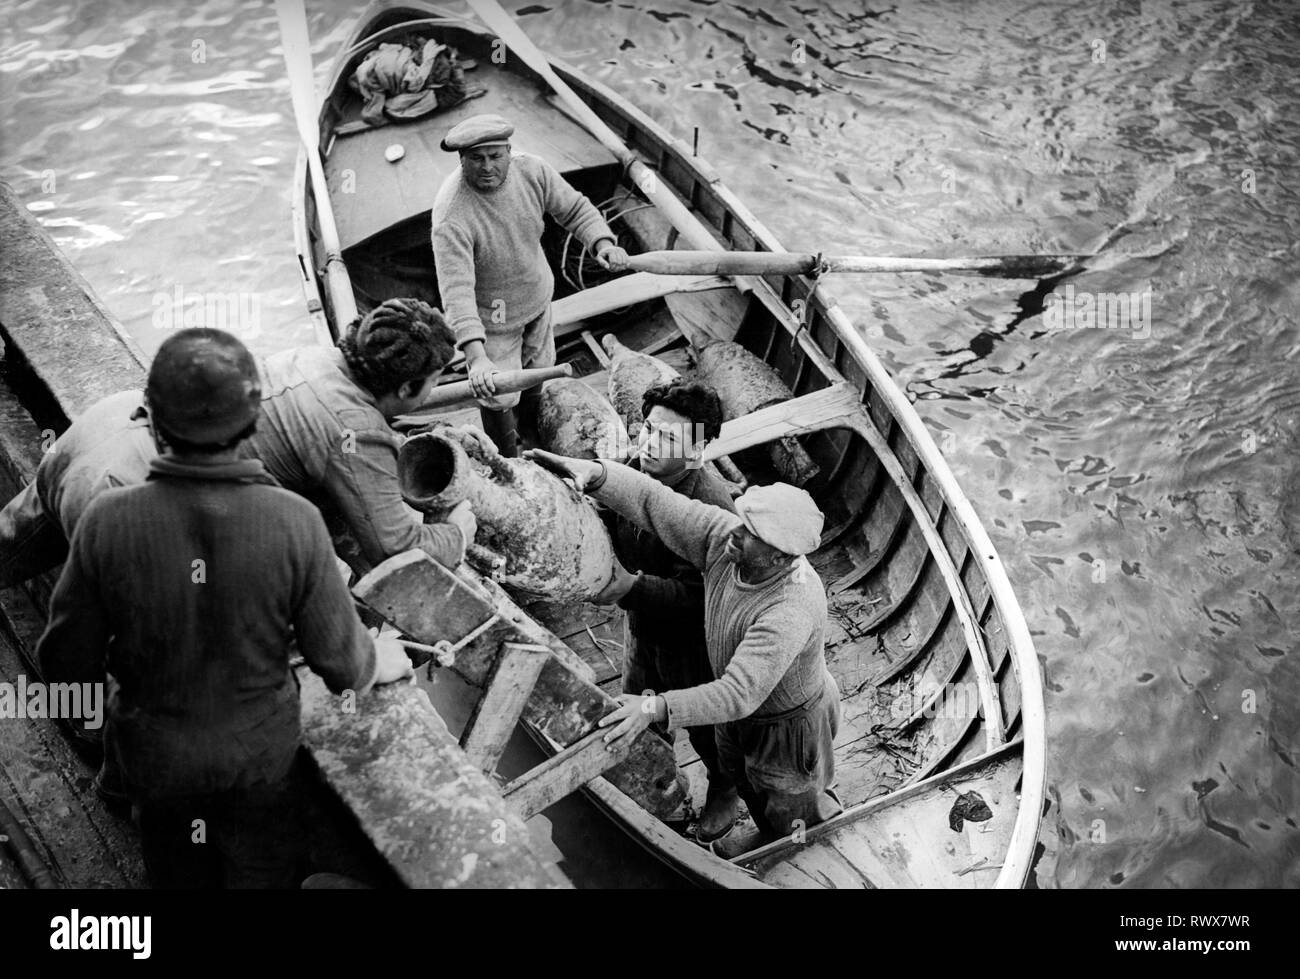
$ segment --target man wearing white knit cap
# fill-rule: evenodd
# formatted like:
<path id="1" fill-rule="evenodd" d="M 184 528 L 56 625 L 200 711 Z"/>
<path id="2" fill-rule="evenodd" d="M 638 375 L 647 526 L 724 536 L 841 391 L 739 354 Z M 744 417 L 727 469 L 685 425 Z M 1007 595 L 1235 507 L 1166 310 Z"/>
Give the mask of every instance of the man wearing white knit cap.
<path id="1" fill-rule="evenodd" d="M 819 546 L 824 517 L 807 491 L 783 483 L 753 487 L 735 501 L 736 513 L 690 499 L 623 465 L 567 458 L 534 449 L 524 456 L 563 476 L 630 521 L 658 535 L 667 546 L 704 573 L 706 637 L 714 681 L 694 687 L 645 696 L 623 695 L 620 708 L 601 719 L 608 744 L 635 737 L 653 722 L 665 723 L 669 729 L 716 724 L 720 766 L 733 778 L 758 827 L 757 835 L 738 829 L 712 846 L 727 858 L 818 824 L 842 809 L 831 789 L 834 781 L 833 741 L 839 725 L 839 690 L 824 661 L 827 604 L 824 585 L 805 557 Z"/>

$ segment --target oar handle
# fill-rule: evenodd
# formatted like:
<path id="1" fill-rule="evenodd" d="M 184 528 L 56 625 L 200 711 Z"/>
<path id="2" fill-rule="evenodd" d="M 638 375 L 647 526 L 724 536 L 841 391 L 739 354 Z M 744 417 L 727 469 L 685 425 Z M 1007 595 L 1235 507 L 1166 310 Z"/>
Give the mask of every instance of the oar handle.
<path id="1" fill-rule="evenodd" d="M 405 429 L 427 424 L 433 419 L 426 412 L 472 400 L 474 396 L 467 379 L 436 386 L 422 406 L 413 413 L 397 416 L 392 423 L 394 428 Z M 524 391 L 550 380 L 573 377 L 573 368 L 571 364 L 560 364 L 552 367 L 502 371 L 494 372 L 496 394 L 509 394 Z"/>
<path id="2" fill-rule="evenodd" d="M 573 377 L 573 368 L 571 364 L 562 364 L 549 367 L 499 371 L 494 373 L 496 394 L 510 394 L 530 389 L 549 380 Z M 435 387 L 420 410 L 451 405 L 474 398 L 468 380 L 448 383 Z"/>

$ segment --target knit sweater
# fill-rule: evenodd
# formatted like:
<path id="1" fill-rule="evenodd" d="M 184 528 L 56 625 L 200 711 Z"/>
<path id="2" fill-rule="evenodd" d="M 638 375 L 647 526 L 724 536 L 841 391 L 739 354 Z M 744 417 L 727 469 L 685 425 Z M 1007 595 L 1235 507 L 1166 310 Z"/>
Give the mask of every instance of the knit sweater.
<path id="1" fill-rule="evenodd" d="M 370 567 L 394 555 L 419 547 L 444 566 L 453 567 L 461 561 L 466 543 L 462 532 L 451 523 L 422 524 L 419 514 L 403 502 L 398 476 L 398 451 L 404 439 L 389 426 L 372 395 L 352 378 L 340 349 L 312 346 L 282 351 L 261 362 L 263 414 L 253 435 L 245 444 L 242 454 L 261 460 L 269 474 L 284 487 L 338 512 L 361 550 L 356 564 Z"/>
<path id="2" fill-rule="evenodd" d="M 614 235 L 591 202 L 571 186 L 552 166 L 534 155 L 514 154 L 505 182 L 493 191 L 480 191 L 465 181 L 459 168 L 443 182 L 432 208 L 432 241 L 441 300 L 460 347 L 473 340 L 485 341 L 487 333 L 510 334 L 543 313 L 553 296 L 554 278 L 540 244 L 547 214 L 590 248 L 603 237 L 614 241 Z"/>
<path id="3" fill-rule="evenodd" d="M 734 562 L 724 554 L 726 540 L 741 521 L 726 510 L 687 498 L 628 467 L 607 463 L 607 478 L 592 495 L 623 516 L 658 535 L 668 547 L 705 573 L 705 629 L 710 661 L 716 680 L 699 686 L 664 693 L 670 729 L 768 717 L 800 707 L 836 684 L 826 667 L 824 649 L 827 603 L 823 583 L 804 557 L 797 560 L 789 572 L 757 585 L 741 582 Z"/>
<path id="4" fill-rule="evenodd" d="M 206 466 L 186 465 L 167 457 L 153 460 L 147 483 L 100 492 L 79 521 L 69 556 L 51 599 L 50 619 L 36 654 L 48 682 L 101 682 L 111 672 L 120 686 L 109 707 L 110 732 L 132 794 L 154 799 L 201 794 L 279 781 L 287 773 L 299 744 L 299 693 L 289 665 L 291 639 L 332 691 L 368 689 L 377 671 L 373 643 L 359 619 L 336 567 L 324 523 L 312 504 L 270 482 L 259 461 Z"/>
<path id="5" fill-rule="evenodd" d="M 610 529 L 617 557 L 627 570 L 638 573 L 635 582 L 617 604 L 628 612 L 629 637 L 646 663 L 674 656 L 689 656 L 702 663 L 707 659 L 704 626 L 704 585 L 700 570 L 677 555 L 652 532 L 621 516 L 616 516 Z M 686 470 L 670 488 L 680 495 L 734 512 L 731 499 L 720 479 L 701 466 Z M 634 461 L 629 467 L 639 472 L 638 462 Z"/>

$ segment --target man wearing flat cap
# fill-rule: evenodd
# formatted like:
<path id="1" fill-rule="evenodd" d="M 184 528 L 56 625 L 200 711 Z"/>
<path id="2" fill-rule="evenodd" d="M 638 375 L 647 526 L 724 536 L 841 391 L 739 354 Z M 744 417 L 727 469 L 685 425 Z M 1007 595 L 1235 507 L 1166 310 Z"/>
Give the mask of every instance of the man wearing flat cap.
<path id="1" fill-rule="evenodd" d="M 460 169 L 445 180 L 432 206 L 432 243 L 441 298 L 460 348 L 464 349 L 470 386 L 480 405 L 483 427 L 504 456 L 517 454 L 515 405 L 528 423 L 535 416 L 537 391 L 496 396 L 494 371 L 551 366 L 556 360 L 550 309 L 555 280 L 540 244 L 546 214 L 582 241 L 603 267 L 617 272 L 627 267 L 627 256 L 595 206 L 545 161 L 530 154 L 511 154 L 512 124 L 496 114 L 476 115 L 453 127 L 441 144 L 443 150 L 460 153 Z"/>
<path id="2" fill-rule="evenodd" d="M 833 741 L 839 725 L 839 690 L 824 661 L 827 602 L 824 586 L 805 556 L 819 546 L 824 517 L 807 491 L 782 483 L 751 488 L 735 501 L 735 513 L 686 497 L 620 464 L 569 458 L 534 449 L 525 456 L 566 478 L 625 518 L 658 535 L 669 548 L 704 572 L 705 630 L 713 682 L 647 696 L 623 695 L 620 707 L 600 720 L 611 745 L 636 736 L 653 722 L 665 723 L 669 730 L 715 724 L 720 766 L 734 781 L 757 826 L 757 833 L 738 829 L 713 844 L 714 851 L 728 858 L 820 823 L 842 810 L 831 788 L 834 781 Z"/>

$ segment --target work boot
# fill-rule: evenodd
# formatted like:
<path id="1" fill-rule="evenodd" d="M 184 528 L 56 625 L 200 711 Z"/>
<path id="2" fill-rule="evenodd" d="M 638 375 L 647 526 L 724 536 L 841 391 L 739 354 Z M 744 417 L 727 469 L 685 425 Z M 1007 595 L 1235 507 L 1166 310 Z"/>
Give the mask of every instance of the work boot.
<path id="1" fill-rule="evenodd" d="M 739 794 L 734 786 L 717 786 L 710 780 L 705 803 L 695 830 L 696 839 L 703 843 L 707 843 L 722 837 L 730 831 L 737 819 L 739 804 Z"/>
<path id="2" fill-rule="evenodd" d="M 539 445 L 539 436 L 537 424 L 541 401 L 541 387 L 536 387 L 522 392 L 520 401 L 515 412 L 517 439 L 528 447 L 546 447 Z"/>
<path id="3" fill-rule="evenodd" d="M 736 827 L 723 838 L 715 840 L 710 844 L 710 848 L 713 853 L 723 859 L 730 861 L 763 845 L 764 841 L 760 830 L 755 826 L 748 824 Z"/>

